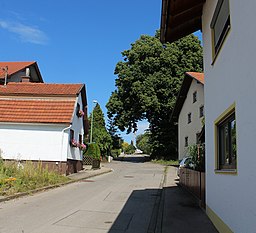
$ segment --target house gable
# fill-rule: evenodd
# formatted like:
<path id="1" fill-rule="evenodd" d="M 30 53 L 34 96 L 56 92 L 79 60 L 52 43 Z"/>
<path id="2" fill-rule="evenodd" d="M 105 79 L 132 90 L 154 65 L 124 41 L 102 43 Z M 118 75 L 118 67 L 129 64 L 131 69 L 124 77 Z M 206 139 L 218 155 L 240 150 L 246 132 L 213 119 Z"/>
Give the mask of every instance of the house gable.
<path id="1" fill-rule="evenodd" d="M 204 106 L 204 77 L 203 73 L 191 72 L 186 72 L 179 94 L 177 98 L 175 107 L 172 114 L 172 121 L 173 121 L 178 123 L 178 137 L 179 159 L 181 159 L 188 154 L 188 146 L 197 143 L 198 138 L 203 126 L 202 123 L 202 117 L 200 114 L 200 108 Z"/>
<path id="2" fill-rule="evenodd" d="M 43 82 L 43 80 L 38 66 L 36 62 L 32 61 L 30 62 L 0 62 L 0 84 L 3 84 L 5 81 L 5 76 L 7 73 L 7 82 L 20 82 L 25 79 L 27 75 L 26 73 L 28 72 L 29 77 L 28 77 L 30 82 Z"/>

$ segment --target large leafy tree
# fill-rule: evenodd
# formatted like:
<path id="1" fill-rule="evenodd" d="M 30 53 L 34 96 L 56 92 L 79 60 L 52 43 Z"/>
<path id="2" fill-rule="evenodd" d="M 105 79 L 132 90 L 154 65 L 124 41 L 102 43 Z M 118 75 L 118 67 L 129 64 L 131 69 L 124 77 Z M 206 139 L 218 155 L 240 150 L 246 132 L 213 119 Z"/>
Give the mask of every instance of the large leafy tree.
<path id="1" fill-rule="evenodd" d="M 150 135 L 150 140 L 152 144 L 152 157 L 176 157 L 177 139 L 176 127 L 171 123 L 170 118 L 182 80 L 186 71 L 202 71 L 203 58 L 202 57 L 202 48 L 197 37 L 190 35 L 170 44 L 162 44 L 159 39 L 159 33 L 157 32 L 155 37 L 143 35 L 135 43 L 131 44 L 131 48 L 122 52 L 123 60 L 117 63 L 115 70 L 117 76 L 115 84 L 117 89 L 111 95 L 107 104 L 108 116 L 121 131 L 127 130 L 127 133 L 137 130 L 137 124 L 140 120 L 147 119 L 149 123 Z"/>
<path id="2" fill-rule="evenodd" d="M 108 153 L 108 152 L 112 145 L 112 141 L 111 136 L 108 132 L 105 126 L 104 114 L 99 104 L 97 103 L 93 110 L 93 125 L 92 142 L 94 142 L 98 144 L 100 148 L 101 154 L 106 156 Z M 90 124 L 90 128 L 91 126 L 92 115 L 91 113 L 89 118 Z M 92 130 L 88 131 L 91 132 L 91 131 Z"/>
<path id="3" fill-rule="evenodd" d="M 136 137 L 136 145 L 138 149 L 142 150 L 144 154 L 151 154 L 152 148 L 152 143 L 150 141 L 150 133 L 148 132 L 143 133 L 145 134 L 141 134 Z"/>

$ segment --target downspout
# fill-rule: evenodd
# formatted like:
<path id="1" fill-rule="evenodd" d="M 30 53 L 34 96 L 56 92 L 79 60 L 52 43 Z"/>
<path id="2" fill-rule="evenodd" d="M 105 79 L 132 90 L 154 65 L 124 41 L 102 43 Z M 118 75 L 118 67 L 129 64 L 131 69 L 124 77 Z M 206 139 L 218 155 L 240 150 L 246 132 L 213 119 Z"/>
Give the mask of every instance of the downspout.
<path id="1" fill-rule="evenodd" d="M 62 130 L 62 136 L 61 143 L 61 147 L 60 162 L 60 168 L 61 166 L 62 159 L 63 145 L 64 135 L 64 131 L 65 131 L 71 128 L 72 126 L 72 124 L 70 124 L 70 125 Z"/>

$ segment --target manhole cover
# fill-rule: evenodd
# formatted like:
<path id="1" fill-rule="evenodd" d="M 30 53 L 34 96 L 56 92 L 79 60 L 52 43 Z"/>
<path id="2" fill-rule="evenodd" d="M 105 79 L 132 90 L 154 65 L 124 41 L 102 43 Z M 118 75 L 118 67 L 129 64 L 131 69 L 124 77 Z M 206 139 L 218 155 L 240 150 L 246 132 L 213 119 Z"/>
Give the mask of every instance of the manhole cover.
<path id="1" fill-rule="evenodd" d="M 134 176 L 132 176 L 126 175 L 128 176 L 124 176 L 124 178 L 134 178 Z"/>
<path id="2" fill-rule="evenodd" d="M 110 221 L 106 221 L 103 223 L 108 224 L 112 224 L 114 222 Z"/>

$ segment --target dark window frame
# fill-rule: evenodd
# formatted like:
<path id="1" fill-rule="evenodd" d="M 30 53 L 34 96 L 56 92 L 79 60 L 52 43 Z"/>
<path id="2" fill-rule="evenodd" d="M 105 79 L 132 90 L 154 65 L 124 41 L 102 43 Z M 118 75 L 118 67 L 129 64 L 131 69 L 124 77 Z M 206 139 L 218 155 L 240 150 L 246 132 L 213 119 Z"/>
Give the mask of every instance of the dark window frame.
<path id="1" fill-rule="evenodd" d="M 188 113 L 188 123 L 189 125 L 192 121 L 192 113 Z"/>
<path id="2" fill-rule="evenodd" d="M 82 144 L 83 142 L 83 138 L 81 134 L 79 134 L 79 144 Z"/>
<path id="3" fill-rule="evenodd" d="M 80 105 L 81 104 L 77 103 L 76 110 L 76 114 L 79 118 L 80 117 L 79 114 L 80 109 Z"/>
<path id="4" fill-rule="evenodd" d="M 185 139 L 185 144 L 184 142 L 185 147 L 188 147 L 188 136 L 186 136 Z"/>
<path id="5" fill-rule="evenodd" d="M 203 105 L 199 107 L 199 118 L 204 117 L 204 105 Z"/>
<path id="6" fill-rule="evenodd" d="M 212 31 L 212 42 L 213 50 L 212 48 L 213 54 L 213 62 L 215 61 L 216 57 L 220 50 L 229 31 L 231 27 L 230 13 L 229 0 L 218 0 L 218 2 L 215 10 L 213 16 L 210 26 Z M 219 32 L 219 33 L 216 32 L 220 31 Z M 223 13 L 228 13 L 226 14 Z"/>
<path id="7" fill-rule="evenodd" d="M 75 134 L 73 129 L 70 129 L 69 139 L 70 143 L 71 145 L 72 143 L 73 138 L 74 140 L 74 134 Z"/>
<path id="8" fill-rule="evenodd" d="M 235 111 L 232 111 L 231 113 L 216 125 L 217 129 L 217 170 L 236 170 L 237 168 L 237 152 L 236 131 L 236 122 Z M 231 135 L 233 134 L 233 131 L 235 135 Z"/>
<path id="9" fill-rule="evenodd" d="M 193 94 L 193 103 L 197 102 L 197 91 L 194 91 Z"/>

